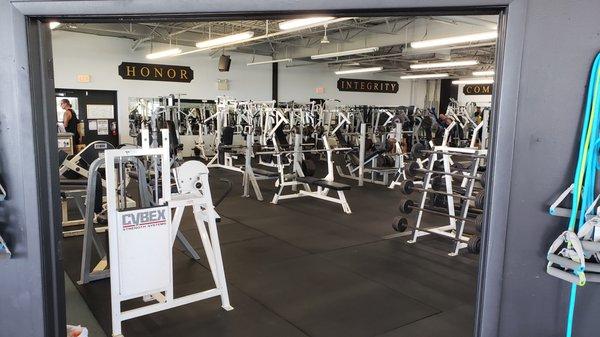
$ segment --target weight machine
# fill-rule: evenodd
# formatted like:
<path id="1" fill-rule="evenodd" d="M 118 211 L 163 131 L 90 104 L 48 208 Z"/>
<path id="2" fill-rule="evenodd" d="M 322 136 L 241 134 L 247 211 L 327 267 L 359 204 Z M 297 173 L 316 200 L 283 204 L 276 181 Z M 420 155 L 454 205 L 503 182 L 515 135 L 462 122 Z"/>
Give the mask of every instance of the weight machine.
<path id="1" fill-rule="evenodd" d="M 404 156 L 401 145 L 401 141 L 404 133 L 410 133 L 402 131 L 402 123 L 396 123 L 394 129 L 389 132 L 383 132 L 379 131 L 372 136 L 378 137 L 375 144 L 373 139 L 367 137 L 367 124 L 360 124 L 360 133 L 343 133 L 339 131 L 335 134 L 339 144 L 343 146 L 350 146 L 350 144 L 345 138 L 353 137 L 357 138 L 358 146 L 345 154 L 345 169 L 341 164 L 336 165 L 338 175 L 342 177 L 358 181 L 358 186 L 362 186 L 367 182 L 389 186 L 390 184 L 392 175 L 398 175 L 403 176 L 404 162 Z M 392 133 L 395 140 L 394 143 L 390 141 Z M 371 145 L 367 147 L 367 139 Z M 369 149 L 370 154 L 366 154 Z"/>
<path id="2" fill-rule="evenodd" d="M 176 180 L 177 193 L 171 193 L 169 133 L 166 129 L 161 131 L 162 147 L 151 147 L 148 130 L 141 130 L 142 148 L 109 150 L 105 152 L 109 238 L 109 246 L 111 287 L 112 335 L 122 337 L 122 322 L 131 319 L 214 297 L 220 297 L 222 307 L 226 310 L 232 310 L 229 300 L 216 223 L 216 213 L 212 202 L 208 178 L 208 170 L 203 163 L 191 161 L 173 169 Z M 192 207 L 198 231 L 202 241 L 215 285 L 214 288 L 193 294 L 176 298 L 174 294 L 173 272 L 173 247 L 183 212 L 184 207 Z M 124 195 L 125 165 L 133 158 L 151 162 L 154 169 L 154 185 L 161 188 L 156 188 L 152 207 L 138 209 L 128 207 Z M 138 308 L 122 311 L 121 302 L 141 297 L 148 304 Z M 175 215 L 171 218 L 171 209 L 175 209 Z"/>
<path id="3" fill-rule="evenodd" d="M 311 197 L 335 203 L 340 204 L 345 213 L 351 214 L 351 210 L 345 196 L 344 191 L 351 189 L 349 185 L 339 183 L 334 181 L 334 175 L 332 153 L 334 151 L 342 151 L 348 149 L 332 149 L 329 145 L 327 136 L 323 134 L 322 141 L 324 149 L 318 150 L 302 150 L 302 137 L 298 132 L 295 136 L 292 164 L 291 166 L 292 172 L 286 174 L 284 165 L 279 164 L 279 170 L 278 190 L 272 200 L 272 204 L 278 204 L 280 200 L 290 199 L 304 197 Z M 327 175 L 323 178 L 318 178 L 306 176 L 301 164 L 304 152 L 309 152 L 313 153 L 320 152 L 326 152 L 327 160 Z M 294 193 L 288 194 L 283 193 L 285 187 L 290 187 Z M 328 195 L 331 190 L 337 192 L 337 198 Z M 286 153 L 275 153 L 280 164 L 281 156 Z M 296 192 L 298 186 L 304 188 Z M 316 191 L 311 190 L 311 186 L 315 187 Z"/>
<path id="4" fill-rule="evenodd" d="M 232 100 L 221 100 L 216 114 L 209 118 L 216 121 L 217 129 L 217 146 L 216 155 L 208 162 L 207 167 L 212 168 L 220 168 L 243 174 L 243 197 L 250 197 L 250 185 L 258 201 L 264 200 L 257 180 L 275 180 L 278 176 L 276 172 L 256 168 L 252 166 L 252 159 L 254 155 L 254 147 L 264 148 L 259 142 L 255 142 L 255 137 L 263 138 L 265 134 L 262 127 L 255 128 L 255 124 L 271 126 L 266 121 L 276 122 L 281 126 L 287 120 L 278 114 L 277 109 L 272 108 L 274 101 L 264 102 L 240 102 Z M 239 134 L 245 138 L 245 145 L 234 145 L 234 138 L 237 126 L 243 127 Z M 240 165 L 235 163 L 240 156 L 244 156 L 244 164 Z M 230 125 L 231 114 L 236 121 L 244 126 L 237 124 Z M 276 145 L 275 137 L 272 137 L 274 145 Z M 276 129 L 272 129 L 273 134 Z"/>

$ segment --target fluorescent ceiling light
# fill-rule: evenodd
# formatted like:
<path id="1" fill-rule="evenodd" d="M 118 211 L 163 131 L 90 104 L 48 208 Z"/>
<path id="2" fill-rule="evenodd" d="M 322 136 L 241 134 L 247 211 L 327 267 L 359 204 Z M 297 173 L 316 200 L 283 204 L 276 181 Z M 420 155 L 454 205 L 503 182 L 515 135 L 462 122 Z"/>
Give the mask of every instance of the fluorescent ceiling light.
<path id="1" fill-rule="evenodd" d="M 367 48 L 338 52 L 323 54 L 312 55 L 310 59 L 320 59 L 331 58 L 335 57 L 353 55 L 367 53 L 374 52 L 378 51 L 379 47 L 371 47 Z"/>
<path id="2" fill-rule="evenodd" d="M 476 78 L 474 79 L 466 79 L 456 80 L 452 81 L 452 84 L 490 84 L 494 83 L 494 82 L 493 78 Z"/>
<path id="3" fill-rule="evenodd" d="M 414 64 L 410 65 L 411 70 L 412 69 L 421 69 L 444 68 L 455 67 L 468 66 L 475 65 L 479 63 L 477 60 L 465 60 L 461 61 L 438 62 L 434 63 L 426 63 Z"/>
<path id="4" fill-rule="evenodd" d="M 207 49 L 229 45 L 239 43 L 249 39 L 254 36 L 254 31 L 247 31 L 241 33 L 230 35 L 225 36 L 218 38 L 202 41 L 196 43 L 196 47 L 199 48 Z"/>
<path id="5" fill-rule="evenodd" d="M 263 61 L 247 63 L 247 66 L 259 65 L 264 64 L 276 63 L 283 62 L 290 62 L 293 60 L 290 58 L 286 58 L 284 59 L 280 59 Z"/>
<path id="6" fill-rule="evenodd" d="M 53 22 L 49 22 L 49 28 L 52 30 L 60 26 L 61 24 L 60 22 L 52 21 Z"/>
<path id="7" fill-rule="evenodd" d="M 421 79 L 438 78 L 442 78 L 447 77 L 450 75 L 446 73 L 436 73 L 434 74 L 425 74 L 409 75 L 401 76 L 400 79 Z"/>
<path id="8" fill-rule="evenodd" d="M 179 54 L 183 51 L 179 48 L 171 48 L 173 49 L 169 49 L 149 54 L 145 55 L 147 59 L 156 59 L 165 57 L 174 56 Z"/>
<path id="9" fill-rule="evenodd" d="M 371 67 L 369 68 L 365 68 L 351 69 L 347 70 L 335 71 L 335 74 L 338 75 L 350 74 L 357 73 L 376 72 L 380 71 L 384 68 L 382 67 Z"/>
<path id="10" fill-rule="evenodd" d="M 496 39 L 498 34 L 496 30 L 491 32 L 489 32 L 474 34 L 464 35 L 445 38 L 427 40 L 411 42 L 411 47 L 416 49 L 442 46 L 460 44 L 471 42 L 492 40 Z"/>
<path id="11" fill-rule="evenodd" d="M 295 29 L 312 25 L 329 21 L 334 19 L 334 17 L 308 17 L 310 18 L 295 19 L 286 21 L 279 23 L 279 30 L 286 30 Z"/>
<path id="12" fill-rule="evenodd" d="M 472 75 L 475 76 L 492 76 L 496 73 L 492 70 L 487 70 L 489 71 L 476 71 L 472 72 Z"/>

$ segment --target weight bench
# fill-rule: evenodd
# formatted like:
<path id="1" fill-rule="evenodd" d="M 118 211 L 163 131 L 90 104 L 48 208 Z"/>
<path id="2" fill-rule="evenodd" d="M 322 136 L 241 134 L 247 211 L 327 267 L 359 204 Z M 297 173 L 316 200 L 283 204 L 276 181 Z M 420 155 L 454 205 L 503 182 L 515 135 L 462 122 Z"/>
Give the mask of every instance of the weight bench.
<path id="1" fill-rule="evenodd" d="M 341 205 L 345 213 L 351 214 L 351 209 L 345 197 L 344 191 L 352 188 L 348 185 L 333 181 L 333 163 L 331 151 L 327 142 L 326 135 L 323 139 L 325 147 L 327 151 L 328 175 L 324 178 L 309 177 L 305 176 L 300 165 L 298 156 L 294 156 L 294 173 L 295 179 L 290 181 L 285 181 L 286 174 L 282 165 L 279 166 L 280 175 L 279 188 L 272 201 L 273 204 L 277 204 L 279 200 L 303 197 L 312 197 L 339 204 Z M 298 185 L 303 186 L 304 189 L 292 194 L 283 195 L 283 190 L 286 186 L 290 186 L 294 192 Z M 337 198 L 328 195 L 330 191 L 336 191 L 338 196 Z M 317 191 L 312 191 L 310 186 L 316 187 Z"/>
<path id="2" fill-rule="evenodd" d="M 273 171 L 265 170 L 257 168 L 252 168 L 252 170 L 256 176 L 257 175 L 261 177 L 257 177 L 257 180 L 266 179 L 276 179 L 279 177 L 279 173 L 275 171 Z"/>
<path id="3" fill-rule="evenodd" d="M 298 177 L 296 180 L 301 183 L 305 183 L 319 187 L 325 188 L 336 191 L 343 191 L 351 189 L 350 185 L 348 185 L 336 182 L 313 177 Z"/>

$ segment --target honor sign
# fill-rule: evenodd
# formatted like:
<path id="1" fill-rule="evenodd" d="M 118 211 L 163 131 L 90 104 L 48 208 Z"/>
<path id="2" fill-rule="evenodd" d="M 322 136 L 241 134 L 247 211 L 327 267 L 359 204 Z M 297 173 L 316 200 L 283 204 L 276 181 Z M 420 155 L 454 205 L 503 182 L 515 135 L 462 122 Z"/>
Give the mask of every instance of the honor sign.
<path id="1" fill-rule="evenodd" d="M 184 66 L 154 64 L 134 63 L 123 62 L 119 65 L 118 70 L 119 74 L 123 79 L 138 80 L 164 81 L 177 82 L 191 82 L 193 78 L 193 71 L 190 67 Z"/>
<path id="2" fill-rule="evenodd" d="M 367 80 L 359 79 L 354 79 L 340 78 L 337 83 L 337 87 L 339 91 L 371 92 L 376 93 L 398 93 L 398 82 L 392 81 Z"/>

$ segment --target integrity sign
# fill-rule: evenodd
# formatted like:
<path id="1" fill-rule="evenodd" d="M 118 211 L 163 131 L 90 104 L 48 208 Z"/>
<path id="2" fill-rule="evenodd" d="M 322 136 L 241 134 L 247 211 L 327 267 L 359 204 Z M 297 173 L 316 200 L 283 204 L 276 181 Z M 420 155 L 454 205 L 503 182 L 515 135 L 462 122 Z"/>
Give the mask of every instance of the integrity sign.
<path id="1" fill-rule="evenodd" d="M 378 93 L 398 93 L 398 82 L 392 81 L 367 80 L 361 79 L 356 79 L 340 78 L 337 83 L 337 87 L 339 91 L 369 92 Z"/>

